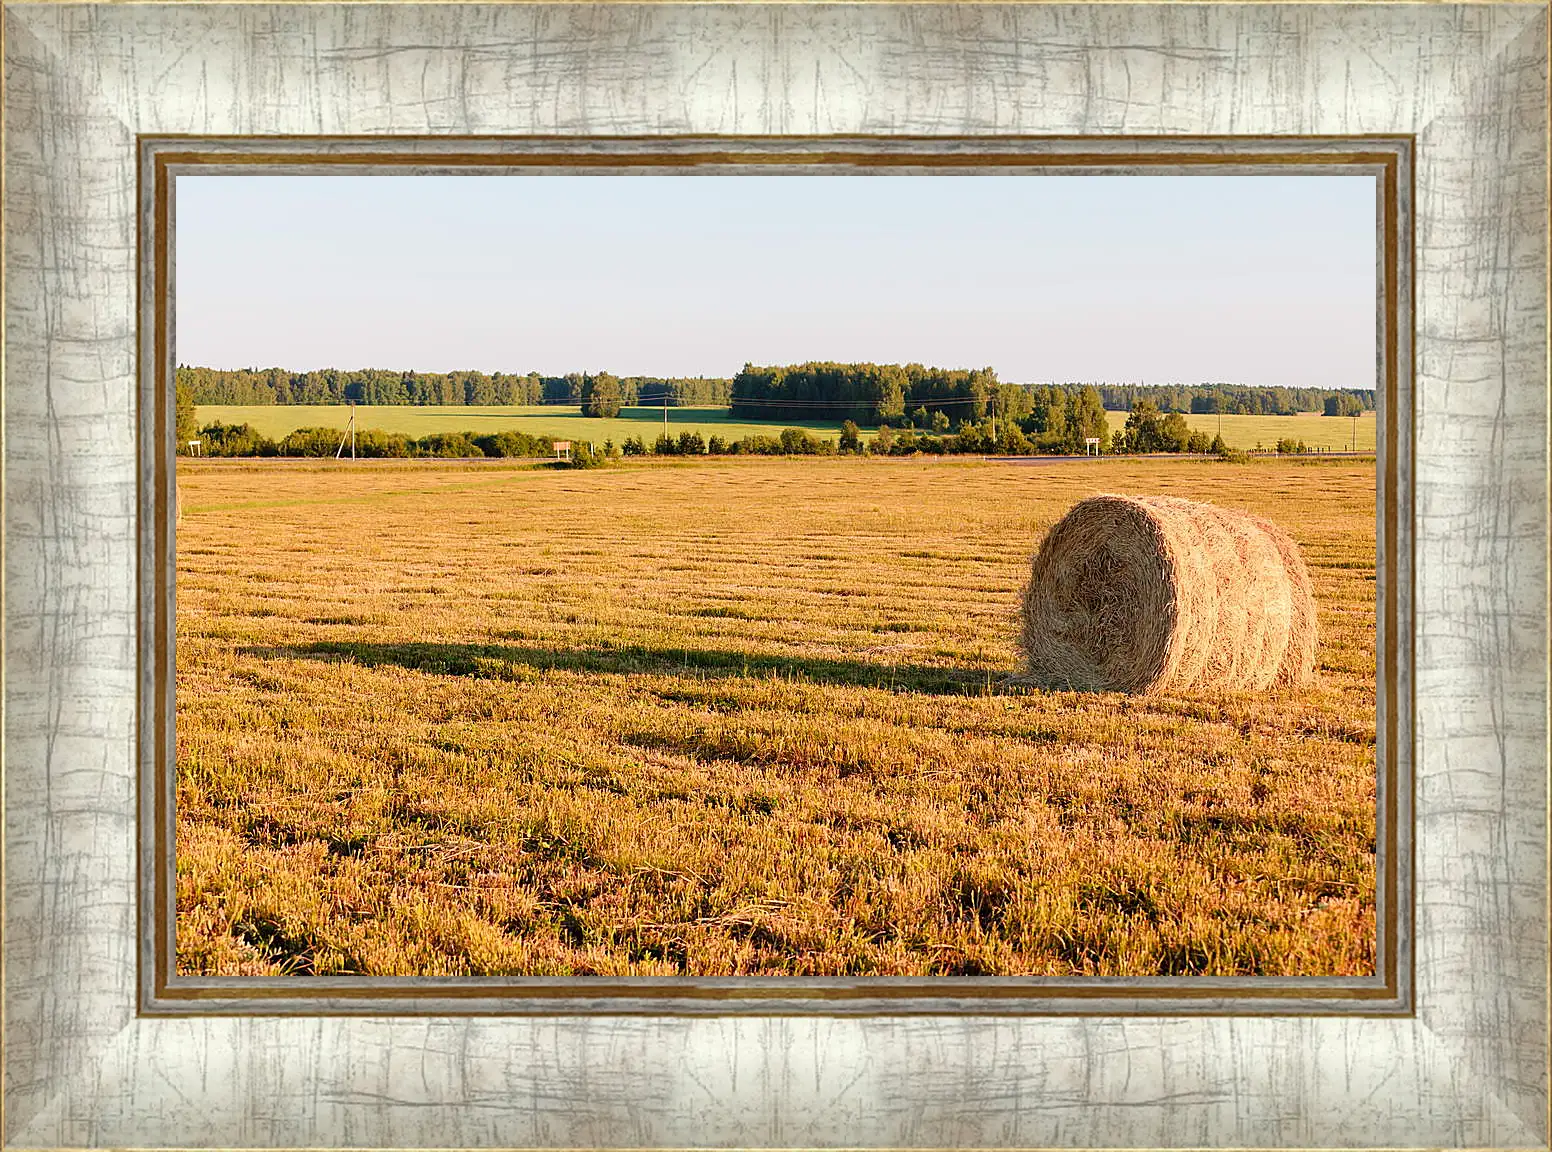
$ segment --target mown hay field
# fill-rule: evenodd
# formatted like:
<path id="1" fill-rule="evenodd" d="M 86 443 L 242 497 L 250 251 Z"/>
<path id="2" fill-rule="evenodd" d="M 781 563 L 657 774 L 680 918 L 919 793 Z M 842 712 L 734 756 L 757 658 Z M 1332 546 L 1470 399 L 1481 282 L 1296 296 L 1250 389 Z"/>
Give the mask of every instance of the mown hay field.
<path id="1" fill-rule="evenodd" d="M 843 458 L 633 462 L 595 471 L 419 462 L 180 461 L 177 641 L 177 968 L 204 974 L 1352 974 L 1373 972 L 1375 804 L 1374 475 L 1372 462 L 1079 461 L 1042 465 Z M 1019 594 L 1041 534 L 1076 500 L 1099 491 L 1175 495 L 1246 509 L 1280 523 L 1301 546 L 1315 584 L 1321 633 L 1316 686 L 1256 693 L 1052 694 L 1011 685 Z"/>

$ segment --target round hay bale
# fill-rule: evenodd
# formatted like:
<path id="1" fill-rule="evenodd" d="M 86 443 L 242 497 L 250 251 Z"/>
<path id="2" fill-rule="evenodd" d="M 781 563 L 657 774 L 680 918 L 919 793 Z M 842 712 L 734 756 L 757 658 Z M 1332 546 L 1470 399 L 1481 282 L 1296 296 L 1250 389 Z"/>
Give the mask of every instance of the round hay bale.
<path id="1" fill-rule="evenodd" d="M 1244 513 L 1177 498 L 1101 495 L 1079 502 L 1050 530 L 1035 557 L 1021 608 L 1022 678 L 1050 688 L 1138 693 L 1191 688 L 1250 690 L 1310 683 L 1315 671 L 1316 619 L 1311 583 L 1295 542 L 1269 521 Z"/>

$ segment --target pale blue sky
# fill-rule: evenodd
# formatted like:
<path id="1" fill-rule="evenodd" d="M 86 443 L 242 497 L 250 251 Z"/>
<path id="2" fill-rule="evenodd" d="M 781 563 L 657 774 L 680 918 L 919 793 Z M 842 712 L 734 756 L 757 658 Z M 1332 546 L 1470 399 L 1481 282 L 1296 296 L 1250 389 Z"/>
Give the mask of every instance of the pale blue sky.
<path id="1" fill-rule="evenodd" d="M 364 368 L 728 376 L 749 362 L 865 361 L 994 368 L 1008 381 L 1231 382 L 1256 385 L 1370 388 L 1375 377 L 1375 188 L 1371 177 L 1174 175 L 514 176 L 184 176 L 177 182 L 177 360 L 211 367 Z"/>

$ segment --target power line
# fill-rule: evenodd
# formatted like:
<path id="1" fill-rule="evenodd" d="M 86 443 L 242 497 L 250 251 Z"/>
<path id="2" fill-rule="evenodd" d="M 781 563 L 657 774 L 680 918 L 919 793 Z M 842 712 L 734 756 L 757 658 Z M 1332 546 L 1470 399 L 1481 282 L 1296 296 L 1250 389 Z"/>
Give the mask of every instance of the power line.
<path id="1" fill-rule="evenodd" d="M 864 400 L 845 400 L 779 399 L 767 397 L 731 397 L 728 402 L 732 404 L 747 404 L 765 406 L 796 407 L 875 407 L 884 403 L 884 399 Z M 990 398 L 969 398 L 949 397 L 945 398 L 927 398 L 904 401 L 908 407 L 942 406 L 964 404 L 977 404 L 988 405 L 992 402 Z"/>

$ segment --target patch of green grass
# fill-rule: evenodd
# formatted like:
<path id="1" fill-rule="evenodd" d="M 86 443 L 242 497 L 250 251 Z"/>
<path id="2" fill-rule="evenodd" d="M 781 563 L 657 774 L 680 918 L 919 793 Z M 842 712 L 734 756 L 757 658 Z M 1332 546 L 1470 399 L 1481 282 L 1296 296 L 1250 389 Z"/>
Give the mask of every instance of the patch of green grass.
<path id="1" fill-rule="evenodd" d="M 468 432 L 478 435 L 507 430 L 601 444 L 610 439 L 618 446 L 629 436 L 638 436 L 650 446 L 664 429 L 663 408 L 625 408 L 617 419 L 585 418 L 577 405 L 491 407 L 375 406 L 361 405 L 356 408 L 356 427 L 420 437 L 433 433 Z M 200 405 L 196 415 L 201 426 L 215 421 L 232 424 L 249 423 L 264 435 L 275 440 L 300 427 L 347 428 L 351 409 L 341 405 Z M 779 435 L 784 427 L 803 427 L 819 433 L 839 434 L 840 422 L 796 421 L 774 424 L 733 421 L 725 408 L 668 408 L 669 435 L 695 431 L 706 437 L 718 435 L 729 441 L 752 435 Z"/>
<path id="2" fill-rule="evenodd" d="M 1254 450 L 1258 445 L 1271 452 L 1281 438 L 1303 440 L 1312 450 L 1373 452 L 1376 448 L 1376 417 L 1373 411 L 1356 417 L 1331 417 L 1310 413 L 1282 416 L 1187 414 L 1185 418 L 1191 427 L 1213 436 L 1220 432 L 1229 448 Z M 1107 419 L 1113 432 L 1123 429 L 1128 414 L 1124 412 L 1107 412 Z M 1356 449 L 1352 448 L 1356 430 Z"/>

